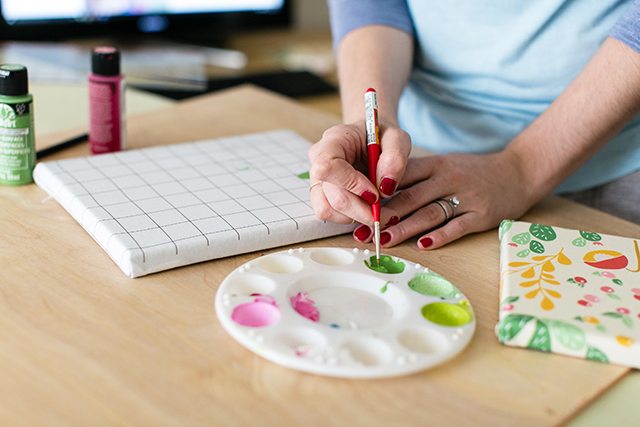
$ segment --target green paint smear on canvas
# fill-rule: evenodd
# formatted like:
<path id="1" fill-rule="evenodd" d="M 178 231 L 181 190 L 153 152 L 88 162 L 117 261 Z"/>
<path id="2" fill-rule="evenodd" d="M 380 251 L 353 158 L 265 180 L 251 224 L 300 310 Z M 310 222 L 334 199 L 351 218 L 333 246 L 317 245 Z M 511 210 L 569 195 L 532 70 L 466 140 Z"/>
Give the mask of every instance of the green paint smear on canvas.
<path id="1" fill-rule="evenodd" d="M 386 255 L 382 255 L 378 264 L 375 254 L 368 259 L 363 262 L 368 268 L 372 270 L 380 273 L 391 274 L 395 274 L 402 273 L 405 268 L 405 263 L 401 261 L 396 261 L 390 256 Z"/>
<path id="2" fill-rule="evenodd" d="M 467 303 L 452 304 L 444 302 L 435 302 L 423 306 L 421 311 L 423 316 L 428 320 L 439 325 L 454 327 L 464 325 L 472 321 L 473 317 L 470 308 Z"/>
<path id="3" fill-rule="evenodd" d="M 457 288 L 450 282 L 438 274 L 433 272 L 417 273 L 408 283 L 410 289 L 423 295 L 445 298 L 454 298 L 459 292 Z"/>
<path id="4" fill-rule="evenodd" d="M 298 178 L 305 180 L 309 180 L 310 178 L 309 172 L 307 171 L 308 172 L 304 172 L 297 175 Z"/>

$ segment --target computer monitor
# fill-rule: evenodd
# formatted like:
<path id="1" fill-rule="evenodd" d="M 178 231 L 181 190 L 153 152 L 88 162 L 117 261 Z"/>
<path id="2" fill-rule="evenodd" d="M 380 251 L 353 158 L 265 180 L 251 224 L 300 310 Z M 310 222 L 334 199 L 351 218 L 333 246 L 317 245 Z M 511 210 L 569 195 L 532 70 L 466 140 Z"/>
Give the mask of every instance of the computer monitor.
<path id="1" fill-rule="evenodd" d="M 160 35 L 185 40 L 214 44 L 225 38 L 229 33 L 243 29 L 270 26 L 285 26 L 290 24 L 289 0 L 0 0 L 0 37 L 5 40 L 52 40 L 69 38 L 102 36 L 123 37 L 133 35 Z"/>

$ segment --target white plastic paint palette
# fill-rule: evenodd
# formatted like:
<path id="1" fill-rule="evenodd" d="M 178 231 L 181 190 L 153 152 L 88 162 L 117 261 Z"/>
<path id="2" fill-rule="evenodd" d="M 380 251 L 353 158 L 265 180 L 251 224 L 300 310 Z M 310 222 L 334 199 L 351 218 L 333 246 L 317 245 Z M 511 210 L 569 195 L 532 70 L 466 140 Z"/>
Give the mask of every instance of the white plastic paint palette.
<path id="1" fill-rule="evenodd" d="M 456 287 L 443 277 L 418 264 L 384 255 L 378 267 L 370 250 L 331 248 L 299 248 L 267 255 L 245 263 L 225 278 L 216 295 L 215 308 L 220 322 L 229 334 L 247 348 L 273 362 L 302 371 L 338 377 L 363 378 L 387 377 L 413 373 L 442 363 L 459 353 L 469 342 L 475 330 L 475 318 L 469 302 Z"/>

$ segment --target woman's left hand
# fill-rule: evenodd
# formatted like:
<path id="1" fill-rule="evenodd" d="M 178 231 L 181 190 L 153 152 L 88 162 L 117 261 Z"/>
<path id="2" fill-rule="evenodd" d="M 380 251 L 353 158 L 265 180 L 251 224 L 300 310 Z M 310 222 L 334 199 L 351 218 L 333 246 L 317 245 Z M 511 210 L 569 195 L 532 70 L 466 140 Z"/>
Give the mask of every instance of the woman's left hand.
<path id="1" fill-rule="evenodd" d="M 522 171 L 519 159 L 506 150 L 499 153 L 483 155 L 453 154 L 409 159 L 405 174 L 400 184 L 401 191 L 397 193 L 382 208 L 381 223 L 385 228 L 381 234 L 380 240 L 383 247 L 391 247 L 419 234 L 417 245 L 421 249 L 432 249 L 440 247 L 470 233 L 483 231 L 496 227 L 504 218 L 518 218 L 544 196 L 546 192 L 536 192 L 527 181 Z M 354 231 L 354 237 L 367 236 L 364 241 L 371 241 L 371 233 L 361 228 L 368 225 L 362 225 Z"/>

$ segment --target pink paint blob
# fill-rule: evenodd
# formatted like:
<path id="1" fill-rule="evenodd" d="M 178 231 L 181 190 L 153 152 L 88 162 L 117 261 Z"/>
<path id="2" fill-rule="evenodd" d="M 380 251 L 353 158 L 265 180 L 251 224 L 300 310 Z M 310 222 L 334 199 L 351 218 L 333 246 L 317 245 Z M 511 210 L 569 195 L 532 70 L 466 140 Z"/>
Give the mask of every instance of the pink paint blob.
<path id="1" fill-rule="evenodd" d="M 585 294 L 583 298 L 591 302 L 596 303 L 600 301 L 598 297 L 594 295 L 589 294 Z"/>
<path id="2" fill-rule="evenodd" d="M 623 314 L 629 314 L 630 312 L 630 310 L 624 307 L 620 307 L 616 309 L 617 312 Z"/>
<path id="3" fill-rule="evenodd" d="M 635 294 L 640 295 L 640 288 L 631 288 L 631 292 Z"/>
<path id="4" fill-rule="evenodd" d="M 615 274 L 612 273 L 608 271 L 603 271 L 605 272 L 601 272 L 601 276 L 608 278 L 614 278 L 616 277 Z"/>
<path id="5" fill-rule="evenodd" d="M 291 297 L 290 300 L 292 306 L 295 311 L 302 316 L 314 322 L 318 322 L 320 317 L 320 313 L 316 307 L 314 301 L 308 297 L 309 296 L 305 293 L 298 292 L 295 296 Z"/>
<path id="6" fill-rule="evenodd" d="M 604 286 L 600 288 L 601 290 L 602 291 L 606 293 L 612 293 L 614 292 L 613 288 L 606 286 Z"/>
<path id="7" fill-rule="evenodd" d="M 509 311 L 513 310 L 514 306 L 511 304 L 509 304 L 505 306 L 501 309 L 504 311 Z"/>
<path id="8" fill-rule="evenodd" d="M 253 302 L 241 304 L 234 308 L 231 315 L 232 320 L 243 326 L 254 327 L 264 327 L 275 323 L 280 319 L 281 313 L 272 297 L 261 295 L 263 296 L 256 297 Z"/>

